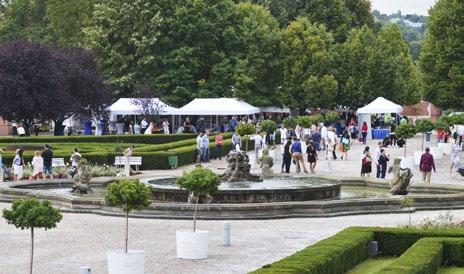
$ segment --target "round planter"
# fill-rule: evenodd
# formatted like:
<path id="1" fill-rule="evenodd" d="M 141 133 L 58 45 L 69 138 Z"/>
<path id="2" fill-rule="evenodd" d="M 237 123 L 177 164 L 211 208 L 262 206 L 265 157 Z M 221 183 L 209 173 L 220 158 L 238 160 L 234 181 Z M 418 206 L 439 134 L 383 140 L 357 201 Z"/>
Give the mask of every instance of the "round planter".
<path id="1" fill-rule="evenodd" d="M 107 250 L 108 270 L 108 274 L 144 274 L 144 251 L 136 250 L 129 250 L 127 254 L 122 250 Z"/>
<path id="2" fill-rule="evenodd" d="M 419 165 L 420 164 L 420 160 L 423 153 L 422 151 L 414 151 L 414 163 L 415 165 Z"/>
<path id="3" fill-rule="evenodd" d="M 414 157 L 412 156 L 408 156 L 406 157 L 401 157 L 401 168 L 407 168 L 414 169 Z"/>
<path id="4" fill-rule="evenodd" d="M 433 155 L 434 159 L 443 159 L 443 147 L 430 147 L 430 153 Z"/>
<path id="5" fill-rule="evenodd" d="M 192 260 L 203 259 L 207 259 L 208 255 L 209 231 L 198 231 L 194 232 L 190 230 L 186 231 L 176 231 L 176 237 L 177 257 L 181 259 L 188 259 Z"/>
<path id="6" fill-rule="evenodd" d="M 452 144 L 450 143 L 438 143 L 438 145 L 436 145 L 440 148 L 443 148 L 443 153 L 447 155 L 451 155 L 452 149 Z"/>

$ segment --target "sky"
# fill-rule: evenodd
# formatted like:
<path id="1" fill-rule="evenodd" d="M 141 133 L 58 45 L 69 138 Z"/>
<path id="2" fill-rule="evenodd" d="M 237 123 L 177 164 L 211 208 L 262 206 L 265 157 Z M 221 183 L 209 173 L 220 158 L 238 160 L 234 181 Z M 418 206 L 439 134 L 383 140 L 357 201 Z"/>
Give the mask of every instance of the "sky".
<path id="1" fill-rule="evenodd" d="M 428 15 L 428 10 L 437 0 L 370 0 L 372 6 L 372 10 L 376 9 L 383 13 L 390 14 L 395 13 L 399 10 L 401 10 L 402 14 L 411 14 Z"/>

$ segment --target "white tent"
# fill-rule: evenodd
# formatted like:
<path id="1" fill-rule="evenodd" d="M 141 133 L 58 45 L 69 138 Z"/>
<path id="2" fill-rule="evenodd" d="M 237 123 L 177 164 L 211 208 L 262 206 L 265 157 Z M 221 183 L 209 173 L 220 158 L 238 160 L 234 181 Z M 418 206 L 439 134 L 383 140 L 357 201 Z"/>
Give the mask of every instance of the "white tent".
<path id="1" fill-rule="evenodd" d="M 175 114 L 187 116 L 190 115 L 220 115 L 249 115 L 259 113 L 260 109 L 253 106 L 243 101 L 236 98 L 198 98 L 191 101 L 191 102 L 175 111 Z"/>
<path id="2" fill-rule="evenodd" d="M 388 100 L 382 97 L 379 97 L 373 101 L 369 104 L 357 110 L 359 131 L 360 133 L 363 122 L 366 122 L 368 126 L 368 133 L 367 137 L 371 139 L 371 114 L 375 114 L 394 113 L 398 114 L 403 111 L 403 107 Z"/>
<path id="3" fill-rule="evenodd" d="M 143 113 L 140 108 L 140 107 L 134 104 L 134 99 L 138 98 L 121 98 L 110 106 L 109 109 L 111 116 L 111 120 L 115 120 L 117 115 L 143 115 Z M 157 98 L 151 98 L 153 101 L 153 105 L 156 107 L 161 106 L 162 110 L 160 115 L 174 115 L 178 109 L 170 106 L 161 101 Z"/>
<path id="4" fill-rule="evenodd" d="M 384 113 L 400 113 L 403 111 L 403 107 L 392 102 L 382 97 L 379 97 L 369 104 L 363 107 L 358 109 L 357 112 L 359 114 L 365 114 Z"/>
<path id="5" fill-rule="evenodd" d="M 270 106 L 268 107 L 262 107 L 260 108 L 261 112 L 266 113 L 290 113 L 290 108 L 289 108 L 285 106 L 281 107 Z"/>

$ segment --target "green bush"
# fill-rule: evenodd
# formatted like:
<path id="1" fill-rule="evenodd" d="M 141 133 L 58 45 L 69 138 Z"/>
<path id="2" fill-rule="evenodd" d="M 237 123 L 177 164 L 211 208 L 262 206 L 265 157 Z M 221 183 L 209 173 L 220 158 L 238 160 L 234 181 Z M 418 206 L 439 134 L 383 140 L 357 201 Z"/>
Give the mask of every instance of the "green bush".
<path id="1" fill-rule="evenodd" d="M 260 129 L 262 132 L 271 133 L 275 132 L 277 129 L 277 125 L 274 121 L 270 120 L 265 120 L 261 122 Z"/>
<path id="2" fill-rule="evenodd" d="M 340 119 L 340 115 L 336 112 L 334 111 L 330 111 L 325 114 L 325 121 L 329 123 L 332 123 L 338 121 Z"/>
<path id="3" fill-rule="evenodd" d="M 288 117 L 284 118 L 282 122 L 284 126 L 288 129 L 292 129 L 295 128 L 298 123 L 298 119 L 295 117 Z"/>

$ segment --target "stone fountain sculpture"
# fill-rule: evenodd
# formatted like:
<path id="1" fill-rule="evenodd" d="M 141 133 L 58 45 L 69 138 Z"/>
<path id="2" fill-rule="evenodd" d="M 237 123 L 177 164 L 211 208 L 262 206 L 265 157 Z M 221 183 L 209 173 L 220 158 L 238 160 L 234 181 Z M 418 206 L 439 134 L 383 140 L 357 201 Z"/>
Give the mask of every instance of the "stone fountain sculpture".
<path id="1" fill-rule="evenodd" d="M 262 177 L 250 173 L 251 167 L 249 163 L 249 158 L 245 151 L 233 150 L 226 156 L 226 161 L 228 164 L 227 170 L 222 177 L 222 181 L 229 182 L 255 181 L 262 181 Z"/>
<path id="2" fill-rule="evenodd" d="M 73 192 L 77 192 L 81 194 L 87 194 L 91 189 L 90 183 L 92 176 L 91 166 L 88 164 L 87 160 L 83 159 L 81 159 L 78 164 L 78 170 L 77 175 L 74 176 L 74 181 Z"/>
<path id="3" fill-rule="evenodd" d="M 389 168 L 389 173 L 393 173 L 393 179 L 389 182 L 391 189 L 390 191 L 392 195 L 406 195 L 409 193 L 410 189 L 410 181 L 413 176 L 411 169 L 407 168 L 404 168 L 404 169 L 400 167 L 401 159 L 398 158 L 394 159 L 393 166 Z"/>
<path id="4" fill-rule="evenodd" d="M 267 148 L 262 150 L 262 154 L 261 157 L 259 157 L 258 161 L 262 170 L 262 177 L 265 178 L 270 178 L 273 176 L 273 172 L 272 167 L 274 163 L 273 159 L 270 155 L 269 157 L 269 151 Z"/>

